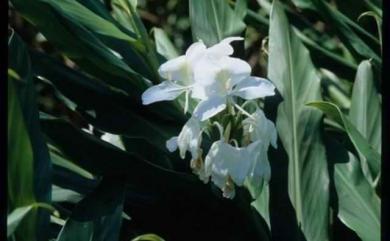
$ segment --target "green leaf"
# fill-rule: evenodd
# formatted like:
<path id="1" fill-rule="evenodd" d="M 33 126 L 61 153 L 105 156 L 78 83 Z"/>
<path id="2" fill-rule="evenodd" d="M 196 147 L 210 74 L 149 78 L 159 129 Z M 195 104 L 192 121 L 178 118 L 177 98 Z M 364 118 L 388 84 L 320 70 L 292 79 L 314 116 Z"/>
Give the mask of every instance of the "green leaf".
<path id="1" fill-rule="evenodd" d="M 237 0 L 235 4 L 234 11 L 235 14 L 238 18 L 243 20 L 245 17 L 247 13 L 248 9 L 248 1 L 246 0 Z"/>
<path id="2" fill-rule="evenodd" d="M 359 21 L 362 17 L 369 16 L 373 17 L 375 19 L 377 26 L 378 35 L 380 44 L 381 46 L 381 51 L 382 49 L 382 43 L 383 45 L 382 36 L 382 19 L 381 14 L 378 13 L 373 11 L 369 11 L 362 13 L 358 18 Z"/>
<path id="3" fill-rule="evenodd" d="M 356 24 L 351 20 L 336 9 L 332 8 L 329 4 L 322 0 L 315 0 L 313 2 L 316 7 L 317 11 L 335 28 L 338 33 L 338 36 L 342 39 L 344 44 L 354 53 L 355 53 L 361 57 L 368 58 L 373 58 L 377 63 L 381 64 L 381 59 L 378 55 L 377 52 L 360 37 L 362 35 L 369 39 L 379 48 L 379 41 L 375 39 L 363 29 Z M 360 32 L 360 35 L 356 34 Z"/>
<path id="4" fill-rule="evenodd" d="M 134 89 L 145 88 L 147 87 L 145 80 L 136 72 L 122 61 L 120 57 L 113 53 L 101 39 L 101 35 L 87 28 L 66 12 L 52 6 L 45 2 L 33 0 L 22 1 L 18 0 L 12 0 L 12 3 L 19 12 L 30 22 L 37 27 L 48 40 L 52 44 L 82 67 L 86 71 L 95 76 L 105 74 L 103 80 L 116 87 L 121 88 L 132 94 Z M 142 61 L 142 57 L 135 55 L 136 62 Z M 121 41 L 121 40 L 122 39 L 112 38 Z M 49 4 L 56 4 L 51 2 Z"/>
<path id="5" fill-rule="evenodd" d="M 219 42 L 223 39 L 230 36 L 239 36 L 246 26 L 242 19 L 242 17 L 235 13 L 230 7 L 227 1 L 223 0 L 190 0 L 189 5 L 189 9 L 192 32 L 193 39 L 197 40 L 201 39 L 207 46 L 213 45 Z"/>
<path id="6" fill-rule="evenodd" d="M 47 3 L 58 11 L 70 18 L 72 21 L 77 22 L 85 26 L 92 31 L 99 34 L 106 35 L 111 37 L 128 41 L 131 43 L 138 41 L 135 38 L 124 33 L 119 29 L 112 23 L 101 17 L 97 15 L 81 4 L 76 1 L 66 0 L 59 1 L 47 0 L 39 0 L 46 3 Z"/>
<path id="7" fill-rule="evenodd" d="M 172 59 L 179 56 L 179 55 L 176 49 L 173 44 L 170 40 L 168 36 L 163 29 L 154 27 L 156 28 L 153 28 L 153 32 L 155 41 L 156 48 L 158 53 L 165 57 L 167 60 Z"/>
<path id="8" fill-rule="evenodd" d="M 180 128 L 185 121 L 184 116 L 170 103 L 164 103 L 148 106 L 143 106 L 135 100 L 127 96 L 122 92 L 118 91 L 96 79 L 91 78 L 77 71 L 71 69 L 61 64 L 49 57 L 36 53 L 32 55 L 34 62 L 34 71 L 36 75 L 44 77 L 53 83 L 62 94 L 77 104 L 80 112 L 93 111 L 96 113 L 96 117 L 92 117 L 84 113 L 85 118 L 93 125 L 104 131 L 133 138 L 141 138 L 158 148 L 163 152 L 168 153 L 165 144 L 166 140 L 180 132 Z"/>
<path id="9" fill-rule="evenodd" d="M 338 217 L 344 224 L 356 232 L 363 241 L 380 241 L 380 200 L 374 190 L 366 179 L 360 167 L 358 159 L 351 153 L 342 147 L 341 143 L 334 141 L 328 143 L 328 159 L 334 163 L 334 178 L 338 201 Z"/>
<path id="10" fill-rule="evenodd" d="M 59 187 L 60 186 L 52 185 L 52 201 L 55 202 L 67 202 L 76 203 L 80 201 L 83 197 L 81 194 L 72 190 Z"/>
<path id="11" fill-rule="evenodd" d="M 40 207 L 48 210 L 52 212 L 56 211 L 53 207 L 47 204 L 43 203 L 34 203 L 32 204 L 14 209 L 7 217 L 7 237 L 9 237 L 15 232 L 19 225 L 26 216 L 35 208 L 36 208 Z M 28 239 L 25 240 L 31 240 L 32 236 L 26 236 L 29 234 L 25 233 L 24 232 L 24 236 Z"/>
<path id="12" fill-rule="evenodd" d="M 315 7 L 312 2 L 311 0 L 292 0 L 292 1 L 294 4 L 295 5 L 299 8 L 306 9 L 310 9 L 314 10 L 315 8 Z"/>
<path id="13" fill-rule="evenodd" d="M 376 173 L 379 173 L 380 169 L 380 165 L 381 157 L 379 153 L 372 147 L 368 141 L 351 122 L 341 111 L 335 104 L 328 102 L 317 101 L 306 104 L 309 106 L 313 106 L 321 110 L 340 125 L 343 126 L 350 139 L 358 153 L 365 158 L 367 163 L 368 164 L 363 164 L 364 160 L 361 160 L 362 165 L 364 170 L 364 166 L 367 165 L 371 176 Z"/>
<path id="14" fill-rule="evenodd" d="M 33 209 L 33 205 L 27 205 L 29 206 L 25 206 L 17 208 L 10 213 L 7 217 L 7 237 L 9 237 L 13 234 L 20 223 L 25 216 Z M 26 232 L 25 235 L 28 235 Z"/>
<path id="15" fill-rule="evenodd" d="M 112 213 L 106 216 L 100 218 L 94 221 L 80 222 L 73 219 L 69 218 L 61 230 L 56 240 L 57 241 L 87 241 L 85 240 L 94 241 L 105 241 L 109 240 L 115 241 L 119 239 L 119 235 L 121 224 L 122 218 L 122 214 L 123 206 L 119 205 Z"/>
<path id="16" fill-rule="evenodd" d="M 348 116 L 350 121 L 368 142 L 376 152 L 381 153 L 381 131 L 382 121 L 381 106 L 377 90 L 375 89 L 372 67 L 369 61 L 364 61 L 359 65 L 353 88 L 350 111 Z M 363 171 L 372 183 L 379 175 L 379 168 L 372 169 L 371 172 L 367 168 L 373 164 L 369 164 L 367 159 L 363 155 L 359 155 L 362 165 Z M 379 164 L 374 164 L 374 166 L 379 165 Z"/>
<path id="17" fill-rule="evenodd" d="M 17 34 L 14 34 L 9 46 L 9 66 L 21 75 L 22 81 L 17 83 L 15 90 L 22 110 L 24 120 L 32 148 L 33 156 L 34 190 L 36 201 L 41 202 L 50 202 L 51 187 L 50 183 L 51 163 L 47 145 L 42 135 L 40 128 L 36 92 L 32 76 L 31 62 L 27 47 L 22 40 Z M 49 224 L 49 216 L 45 213 L 38 213 L 38 235 L 48 228 Z"/>
<path id="18" fill-rule="evenodd" d="M 79 241 L 92 240 L 93 234 L 93 222 L 78 222 L 71 219 L 68 219 L 63 227 L 60 232 L 56 240 L 57 241 Z"/>
<path id="19" fill-rule="evenodd" d="M 255 208 L 260 214 L 263 217 L 267 224 L 269 229 L 271 229 L 270 217 L 269 204 L 269 197 L 270 199 L 269 190 L 269 184 L 265 184 L 262 189 L 261 192 L 255 200 L 255 201 L 252 202 L 252 206 L 256 207 Z"/>
<path id="20" fill-rule="evenodd" d="M 93 179 L 94 177 L 91 173 L 85 170 L 74 163 L 70 161 L 53 151 L 51 151 L 50 154 L 51 159 L 53 164 L 57 166 L 59 166 L 69 170 L 85 178 L 89 179 Z"/>
<path id="21" fill-rule="evenodd" d="M 126 179 L 122 176 L 117 176 L 113 177 L 109 176 L 104 176 L 102 180 L 99 184 L 95 190 L 94 190 L 78 203 L 72 212 L 71 218 L 77 221 L 85 222 L 86 221 L 92 221 L 101 217 L 106 216 L 114 212 L 117 207 L 123 202 L 125 193 L 125 185 Z"/>
<path id="22" fill-rule="evenodd" d="M 41 120 L 44 131 L 56 146 L 63 153 L 78 165 L 94 174 L 101 175 L 115 175 L 126 174 L 128 182 L 140 188 L 144 188 L 158 192 L 162 192 L 182 190 L 187 190 L 191 187 L 194 192 L 202 188 L 202 183 L 198 182 L 196 178 L 190 175 L 171 171 L 164 169 L 138 157 L 134 154 L 123 151 L 116 147 L 92 135 L 77 129 L 65 121 L 55 120 Z"/>
<path id="23" fill-rule="evenodd" d="M 274 0 L 270 18 L 269 43 L 268 78 L 273 82 L 283 98 L 278 110 L 276 125 L 282 144 L 288 155 L 289 163 L 288 187 L 290 199 L 295 209 L 297 221 L 307 241 L 328 240 L 328 230 L 329 180 L 324 146 L 321 140 L 320 131 L 322 113 L 304 106 L 306 102 L 321 98 L 320 89 L 320 80 L 310 59 L 309 53 L 290 26 L 279 2 Z"/>
<path id="24" fill-rule="evenodd" d="M 132 241 L 164 241 L 164 239 L 157 235 L 153 234 L 143 234 L 145 235 L 141 235 L 131 240 Z"/>
<path id="25" fill-rule="evenodd" d="M 50 188 L 47 189 L 49 174 L 46 172 L 48 160 L 45 155 L 45 151 L 39 136 L 39 125 L 36 125 L 36 111 L 34 91 L 31 79 L 30 61 L 25 47 L 20 38 L 15 33 L 9 43 L 9 67 L 16 72 L 20 79 L 16 81 L 12 76 L 12 74 L 8 76 L 8 117 L 7 162 L 8 168 L 7 172 L 8 196 L 8 211 L 12 210 L 19 207 L 29 205 L 35 202 L 37 198 L 45 201 L 47 192 Z M 19 230 L 15 233 L 15 237 L 19 240 L 33 240 L 37 239 L 36 224 L 41 228 L 48 224 L 48 220 L 37 221 L 37 216 L 35 211 L 33 214 L 28 216 L 25 221 L 21 224 Z M 39 218 L 44 218 L 40 213 Z M 33 175 L 38 173 L 42 175 Z"/>

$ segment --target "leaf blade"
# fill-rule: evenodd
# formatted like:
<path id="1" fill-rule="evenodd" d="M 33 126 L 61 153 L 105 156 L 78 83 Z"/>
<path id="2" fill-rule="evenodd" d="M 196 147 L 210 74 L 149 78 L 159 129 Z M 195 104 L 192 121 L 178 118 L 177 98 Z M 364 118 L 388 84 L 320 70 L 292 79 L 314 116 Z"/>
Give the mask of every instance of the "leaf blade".
<path id="1" fill-rule="evenodd" d="M 329 199 L 328 188 L 329 180 L 324 147 L 321 140 L 319 130 L 321 119 L 321 113 L 317 111 L 313 112 L 304 106 L 306 101 L 320 99 L 320 82 L 307 50 L 300 41 L 289 25 L 286 17 L 278 1 L 273 1 L 270 19 L 269 46 L 268 77 L 276 86 L 284 100 L 279 106 L 276 125 L 282 143 L 287 152 L 289 161 L 289 195 L 296 212 L 298 223 L 308 241 L 328 240 L 328 205 Z"/>

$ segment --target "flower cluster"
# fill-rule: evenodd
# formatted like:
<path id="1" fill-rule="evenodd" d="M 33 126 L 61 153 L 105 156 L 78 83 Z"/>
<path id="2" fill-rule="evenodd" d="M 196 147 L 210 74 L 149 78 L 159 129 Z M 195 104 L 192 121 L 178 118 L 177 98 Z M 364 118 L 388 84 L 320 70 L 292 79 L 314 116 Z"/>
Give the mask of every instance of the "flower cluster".
<path id="1" fill-rule="evenodd" d="M 269 181 L 270 175 L 270 169 L 267 156 L 267 151 L 270 144 L 275 147 L 277 135 L 274 124 L 266 118 L 263 112 L 259 107 L 257 99 L 274 95 L 274 85 L 269 81 L 262 78 L 251 76 L 251 68 L 248 63 L 238 58 L 231 57 L 234 51 L 231 41 L 243 40 L 239 37 L 229 37 L 217 44 L 207 48 L 202 41 L 195 42 L 188 49 L 184 55 L 168 61 L 160 66 L 159 73 L 166 81 L 151 87 L 143 93 L 142 100 L 144 105 L 160 101 L 173 100 L 183 94 L 187 97 L 183 111 L 187 112 L 189 97 L 197 103 L 191 117 L 183 127 L 179 135 L 167 140 L 167 149 L 172 152 L 178 149 L 182 159 L 184 159 L 187 151 L 191 153 L 191 167 L 201 180 L 206 183 L 210 180 L 222 190 L 224 197 L 233 198 L 235 194 L 235 185 L 242 186 L 246 180 L 255 185 L 263 180 Z M 202 147 L 202 139 L 209 129 L 217 126 L 220 137 L 207 148 Z M 245 110 L 245 106 L 254 106 L 251 114 Z M 203 149 L 209 149 L 204 157 Z"/>

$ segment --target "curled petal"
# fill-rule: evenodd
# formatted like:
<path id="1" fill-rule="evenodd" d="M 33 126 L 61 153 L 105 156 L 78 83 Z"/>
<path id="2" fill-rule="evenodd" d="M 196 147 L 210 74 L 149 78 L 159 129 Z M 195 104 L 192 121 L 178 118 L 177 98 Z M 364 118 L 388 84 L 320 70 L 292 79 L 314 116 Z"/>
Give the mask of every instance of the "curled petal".
<path id="1" fill-rule="evenodd" d="M 200 102 L 195 109 L 193 113 L 194 116 L 202 121 L 204 121 L 212 117 L 220 112 L 226 108 L 226 97 L 224 96 L 213 96 L 209 98 Z"/>
<path id="2" fill-rule="evenodd" d="M 163 82 L 157 85 L 151 87 L 146 90 L 142 95 L 142 99 L 143 105 L 147 105 L 155 102 L 173 100 L 186 90 L 186 87 L 181 86 L 174 83 L 170 81 L 163 81 Z"/>
<path id="3" fill-rule="evenodd" d="M 225 56 L 229 56 L 233 54 L 234 50 L 232 46 L 229 44 L 233 41 L 243 40 L 243 38 L 241 37 L 229 37 L 227 38 L 226 38 L 219 43 L 214 45 L 207 49 L 207 52 L 210 57 L 215 58 L 219 58 Z"/>
<path id="4" fill-rule="evenodd" d="M 275 86 L 269 81 L 265 79 L 257 77 L 247 77 L 236 85 L 233 94 L 242 98 L 249 100 L 266 97 L 267 96 L 271 96 L 275 94 Z"/>

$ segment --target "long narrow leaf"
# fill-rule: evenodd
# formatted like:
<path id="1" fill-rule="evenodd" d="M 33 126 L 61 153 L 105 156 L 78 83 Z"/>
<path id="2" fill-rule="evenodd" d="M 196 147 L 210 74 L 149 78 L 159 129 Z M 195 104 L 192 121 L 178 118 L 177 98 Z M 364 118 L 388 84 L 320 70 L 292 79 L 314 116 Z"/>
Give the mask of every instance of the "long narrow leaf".
<path id="1" fill-rule="evenodd" d="M 298 223 L 304 235 L 308 241 L 319 241 L 328 240 L 328 209 L 329 199 L 328 188 L 329 180 L 324 146 L 320 136 L 321 113 L 306 107 L 305 103 L 311 100 L 320 99 L 320 80 L 312 63 L 308 52 L 291 28 L 279 2 L 274 0 L 271 12 L 270 21 L 268 75 L 270 80 L 274 82 L 283 99 L 282 103 L 279 105 L 276 126 L 283 145 L 287 152 L 289 161 L 289 181 L 288 186 L 290 198 L 295 210 Z"/>

